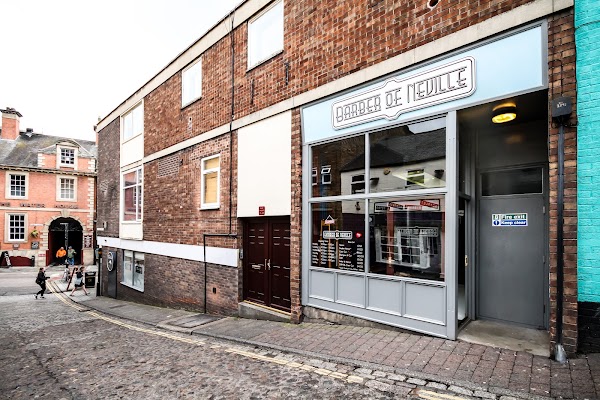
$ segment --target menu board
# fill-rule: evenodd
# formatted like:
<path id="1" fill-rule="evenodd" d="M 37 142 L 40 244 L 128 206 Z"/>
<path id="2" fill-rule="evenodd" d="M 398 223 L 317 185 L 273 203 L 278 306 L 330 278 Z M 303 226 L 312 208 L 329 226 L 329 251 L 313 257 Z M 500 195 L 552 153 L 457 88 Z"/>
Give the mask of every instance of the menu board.
<path id="1" fill-rule="evenodd" d="M 312 243 L 311 254 L 311 265 L 326 268 L 332 268 L 344 270 L 364 272 L 364 244 L 362 241 L 339 239 L 320 239 Z"/>

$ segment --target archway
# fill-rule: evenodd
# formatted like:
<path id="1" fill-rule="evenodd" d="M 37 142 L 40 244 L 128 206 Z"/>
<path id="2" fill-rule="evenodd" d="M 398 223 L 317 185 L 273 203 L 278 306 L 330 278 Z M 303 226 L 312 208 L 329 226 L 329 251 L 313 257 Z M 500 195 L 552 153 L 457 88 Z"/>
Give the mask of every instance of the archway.
<path id="1" fill-rule="evenodd" d="M 49 256 L 53 263 L 57 263 L 56 253 L 61 246 L 67 249 L 69 245 L 76 251 L 75 260 L 75 264 L 82 264 L 83 229 L 81 224 L 76 220 L 72 218 L 65 218 L 61 217 L 54 220 L 49 226 L 48 241 Z"/>

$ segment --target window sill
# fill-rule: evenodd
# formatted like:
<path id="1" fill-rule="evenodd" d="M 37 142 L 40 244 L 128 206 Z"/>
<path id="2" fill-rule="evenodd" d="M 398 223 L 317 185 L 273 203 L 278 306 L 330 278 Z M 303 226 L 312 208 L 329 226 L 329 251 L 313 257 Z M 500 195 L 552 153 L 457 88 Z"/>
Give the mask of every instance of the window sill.
<path id="1" fill-rule="evenodd" d="M 214 204 L 216 205 L 204 205 L 200 207 L 200 210 L 216 210 L 220 208 L 220 205 L 218 204 Z"/>
<path id="2" fill-rule="evenodd" d="M 132 225 L 142 225 L 143 221 L 123 221 L 125 220 L 121 221 L 121 224 Z"/>
<path id="3" fill-rule="evenodd" d="M 28 200 L 28 196 L 23 197 L 7 196 L 6 195 L 5 199 L 10 200 Z"/>
<path id="4" fill-rule="evenodd" d="M 284 50 L 282 49 L 274 53 L 262 60 L 251 66 L 248 66 L 246 72 L 247 73 L 260 66 L 271 60 L 277 56 L 283 53 Z"/>
<path id="5" fill-rule="evenodd" d="M 144 291 L 144 289 L 142 288 L 136 287 L 130 284 L 124 282 L 120 282 L 121 285 L 125 286 L 140 292 L 143 293 Z"/>
<path id="6" fill-rule="evenodd" d="M 182 104 L 181 108 L 179 109 L 183 110 L 189 106 L 190 106 L 198 101 L 202 99 L 203 96 L 201 94 L 200 96 L 194 99 L 189 101 L 189 102 Z"/>
<path id="7" fill-rule="evenodd" d="M 77 199 L 67 199 L 57 198 L 56 201 L 59 202 L 68 202 L 72 203 L 77 202 Z"/>

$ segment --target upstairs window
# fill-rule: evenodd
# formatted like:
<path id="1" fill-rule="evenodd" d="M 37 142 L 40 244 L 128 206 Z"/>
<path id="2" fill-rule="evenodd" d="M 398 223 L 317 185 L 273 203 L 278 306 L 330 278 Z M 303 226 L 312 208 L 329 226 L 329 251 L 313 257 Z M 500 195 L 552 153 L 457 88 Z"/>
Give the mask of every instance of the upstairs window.
<path id="1" fill-rule="evenodd" d="M 202 58 L 197 61 L 182 72 L 182 106 L 188 105 L 202 96 Z"/>
<path id="2" fill-rule="evenodd" d="M 19 198 L 23 199 L 27 198 L 27 174 L 18 173 L 10 173 L 6 175 L 8 175 L 6 192 L 7 194 L 6 198 Z"/>
<path id="3" fill-rule="evenodd" d="M 123 174 L 123 221 L 142 221 L 142 168 L 137 169 Z"/>
<path id="4" fill-rule="evenodd" d="M 253 67 L 283 51 L 284 25 L 284 15 L 283 0 L 277 2 L 264 11 L 248 23 L 248 69 Z"/>
<path id="5" fill-rule="evenodd" d="M 329 185 L 332 183 L 331 170 L 331 165 L 326 165 L 321 167 L 321 184 L 325 185 Z"/>
<path id="6" fill-rule="evenodd" d="M 360 174 L 356 175 L 351 176 L 351 193 L 353 194 L 360 193 L 364 193 L 365 191 L 365 178 L 364 174 Z"/>
<path id="7" fill-rule="evenodd" d="M 139 104 L 122 116 L 122 132 L 123 142 L 135 136 L 139 135 L 143 133 L 143 105 Z"/>
<path id="8" fill-rule="evenodd" d="M 73 168 L 76 164 L 76 150 L 77 149 L 73 148 L 58 146 L 58 158 L 59 160 L 58 165 L 60 166 Z"/>
<path id="9" fill-rule="evenodd" d="M 201 208 L 204 209 L 219 208 L 220 168 L 220 155 L 204 158 L 201 163 L 202 167 L 201 198 Z"/>
<path id="10" fill-rule="evenodd" d="M 59 177 L 58 179 L 57 196 L 57 200 L 64 201 L 76 201 L 76 179 L 72 177 Z"/>

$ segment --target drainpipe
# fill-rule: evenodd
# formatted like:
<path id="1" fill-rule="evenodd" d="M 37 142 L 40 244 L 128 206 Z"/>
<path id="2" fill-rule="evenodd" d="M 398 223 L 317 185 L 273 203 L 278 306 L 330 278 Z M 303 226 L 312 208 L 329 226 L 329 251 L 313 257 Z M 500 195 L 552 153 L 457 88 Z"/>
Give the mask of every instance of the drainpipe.
<path id="1" fill-rule="evenodd" d="M 562 321 L 563 317 L 563 312 L 564 258 L 564 248 L 563 233 L 564 223 L 563 219 L 564 199 L 564 124 L 560 123 L 559 127 L 558 148 L 558 172 L 557 205 L 557 299 L 556 322 L 556 329 L 557 335 L 555 353 L 555 359 L 563 365 L 567 360 L 566 354 L 562 343 L 563 337 L 562 331 L 563 327 Z"/>

